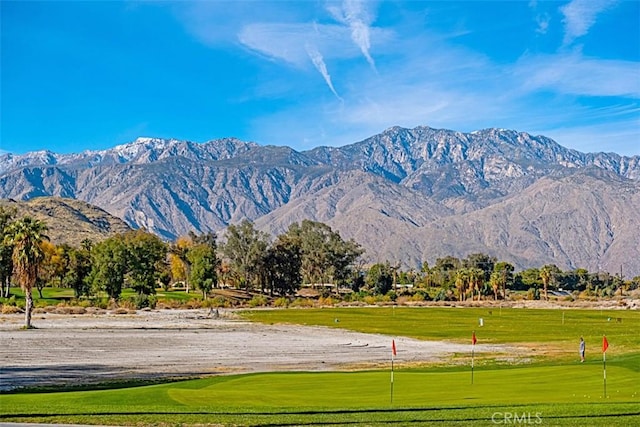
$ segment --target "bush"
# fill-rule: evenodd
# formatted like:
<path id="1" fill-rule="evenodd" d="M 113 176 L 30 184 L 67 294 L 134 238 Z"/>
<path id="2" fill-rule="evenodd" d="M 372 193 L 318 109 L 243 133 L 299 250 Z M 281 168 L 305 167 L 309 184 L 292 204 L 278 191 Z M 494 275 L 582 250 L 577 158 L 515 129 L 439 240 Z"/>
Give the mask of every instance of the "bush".
<path id="1" fill-rule="evenodd" d="M 24 308 L 25 302 L 24 300 L 18 300 L 15 295 L 13 295 L 5 301 L 4 305 L 12 306 L 22 308 Z"/>
<path id="2" fill-rule="evenodd" d="M 275 307 L 281 308 L 285 308 L 289 306 L 290 301 L 285 297 L 281 297 L 274 300 L 273 305 Z"/>
<path id="3" fill-rule="evenodd" d="M 266 306 L 268 303 L 267 297 L 263 295 L 255 295 L 247 304 L 251 307 L 255 307 Z"/>
<path id="4" fill-rule="evenodd" d="M 368 305 L 375 305 L 379 302 L 381 301 L 381 297 L 379 295 L 373 296 L 375 295 L 368 295 L 363 298 L 363 302 Z"/>
<path id="5" fill-rule="evenodd" d="M 315 303 L 316 302 L 312 299 L 308 298 L 303 298 L 299 297 L 292 301 L 290 306 L 295 307 L 314 307 Z"/>
<path id="6" fill-rule="evenodd" d="M 148 308 L 155 309 L 157 302 L 157 298 L 155 295 L 137 294 L 134 296 L 127 300 L 133 304 L 133 308 L 137 309 Z"/>
<path id="7" fill-rule="evenodd" d="M 2 303 L 1 309 L 1 313 L 4 314 L 14 314 L 21 313 L 24 311 L 23 310 L 15 305 L 3 304 Z"/>
<path id="8" fill-rule="evenodd" d="M 540 300 L 540 291 L 537 287 L 533 287 L 529 289 L 527 295 L 527 299 L 532 300 Z"/>
<path id="9" fill-rule="evenodd" d="M 328 307 L 334 306 L 337 302 L 335 299 L 330 296 L 326 296 L 328 297 L 323 297 L 319 298 L 318 303 L 318 305 L 323 306 L 330 306 Z"/>
<path id="10" fill-rule="evenodd" d="M 446 301 L 447 299 L 447 291 L 444 289 L 440 289 L 433 299 L 435 301 Z"/>
<path id="11" fill-rule="evenodd" d="M 396 301 L 398 297 L 397 293 L 393 290 L 389 290 L 385 295 L 383 299 L 383 301 L 387 302 L 391 301 L 395 302 Z"/>

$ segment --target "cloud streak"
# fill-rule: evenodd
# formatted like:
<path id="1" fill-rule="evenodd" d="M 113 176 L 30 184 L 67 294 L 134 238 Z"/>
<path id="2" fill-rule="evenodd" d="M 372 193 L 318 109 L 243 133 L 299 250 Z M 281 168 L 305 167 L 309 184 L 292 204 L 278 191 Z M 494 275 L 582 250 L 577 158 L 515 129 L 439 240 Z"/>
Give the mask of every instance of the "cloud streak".
<path id="1" fill-rule="evenodd" d="M 357 0 L 345 0 L 340 8 L 333 6 L 327 8 L 331 15 L 338 21 L 349 27 L 352 41 L 357 45 L 367 61 L 374 70 L 376 69 L 375 63 L 370 53 L 371 44 L 370 41 L 370 26 L 373 20 L 371 14 L 367 8 L 365 2 Z"/>
<path id="2" fill-rule="evenodd" d="M 334 95 L 339 99 L 341 99 L 334 87 L 322 55 L 315 46 L 310 44 L 306 44 L 306 50 L 309 56 L 315 67 L 320 73 L 324 79 L 327 85 Z"/>
<path id="3" fill-rule="evenodd" d="M 634 98 L 640 97 L 640 83 L 639 66 L 637 62 L 589 58 L 577 53 L 565 54 L 524 56 L 514 67 L 514 73 L 517 78 L 525 82 L 523 87 L 530 91 L 542 89 L 552 89 L 560 93 L 590 96 L 616 96 Z"/>
<path id="4" fill-rule="evenodd" d="M 563 41 L 563 46 L 567 46 L 574 42 L 574 40 L 587 34 L 589 30 L 595 23 L 598 15 L 612 6 L 618 1 L 614 0 L 574 0 L 566 5 L 561 7 L 560 11 L 564 16 L 563 22 L 565 25 L 565 33 Z"/>

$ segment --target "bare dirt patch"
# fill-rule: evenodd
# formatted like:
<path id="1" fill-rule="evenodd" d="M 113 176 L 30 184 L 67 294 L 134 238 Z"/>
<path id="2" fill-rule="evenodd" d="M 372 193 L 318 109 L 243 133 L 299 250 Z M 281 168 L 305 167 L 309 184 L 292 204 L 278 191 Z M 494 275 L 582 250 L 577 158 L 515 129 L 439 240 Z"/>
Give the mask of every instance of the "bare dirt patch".
<path id="1" fill-rule="evenodd" d="M 267 325 L 248 322 L 238 318 L 232 312 L 222 311 L 217 319 L 205 310 L 162 310 L 117 315 L 110 313 L 77 315 L 41 314 L 34 317 L 33 322 L 37 329 L 20 330 L 24 316 L 17 314 L 0 315 L 0 390 L 46 385 L 96 383 L 116 380 L 203 376 L 230 373 L 296 370 L 307 371 L 342 370 L 380 366 L 389 362 L 392 336 L 360 333 L 330 328 L 287 325 Z M 470 352 L 472 346 L 445 342 L 423 341 L 401 337 L 394 337 L 398 351 L 396 362 L 402 364 L 443 362 L 456 353 Z M 505 346 L 476 345 L 475 353 L 515 353 Z"/>

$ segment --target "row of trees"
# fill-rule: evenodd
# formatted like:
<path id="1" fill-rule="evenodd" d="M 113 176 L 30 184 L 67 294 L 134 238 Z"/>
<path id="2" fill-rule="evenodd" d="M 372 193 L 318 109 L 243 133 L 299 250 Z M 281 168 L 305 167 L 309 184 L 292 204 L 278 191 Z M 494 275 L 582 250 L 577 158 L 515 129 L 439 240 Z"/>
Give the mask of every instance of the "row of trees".
<path id="1" fill-rule="evenodd" d="M 549 289 L 584 291 L 603 296 L 612 295 L 615 291 L 640 286 L 640 277 L 626 282 L 621 277 L 602 272 L 593 274 L 583 269 L 564 272 L 553 264 L 516 273 L 513 265 L 481 253 L 462 259 L 450 256 L 437 259 L 432 268 L 425 262 L 420 270 L 401 270 L 399 264 L 377 263 L 365 269 L 361 261 L 362 249 L 355 241 L 345 241 L 327 225 L 307 220 L 291 225 L 287 231 L 272 240 L 269 235 L 255 229 L 250 220 L 229 226 L 219 244 L 216 234 L 190 234 L 168 244 L 143 229 L 116 235 L 96 243 L 85 241 L 78 247 L 51 244 L 46 237 L 46 224 L 28 217 L 16 219 L 14 212 L 0 208 L 0 296 L 8 298 L 11 277 L 25 289 L 27 321 L 29 327 L 32 303 L 31 290 L 36 286 L 42 298 L 42 287 L 49 286 L 73 288 L 77 298 L 104 295 L 117 302 L 125 286 L 132 289 L 138 294 L 136 302 L 139 307 L 145 306 L 157 288 L 180 284 L 186 286 L 186 291 L 199 290 L 205 299 L 214 287 L 224 286 L 282 296 L 293 295 L 304 284 L 331 284 L 339 287 L 376 294 L 421 292 L 427 298 L 449 300 L 505 299 L 508 290 L 531 290 L 533 298 L 548 297 Z"/>
<path id="2" fill-rule="evenodd" d="M 255 229 L 251 221 L 244 221 L 227 229 L 219 246 L 216 234 L 190 234 L 168 244 L 146 230 L 136 230 L 113 236 L 97 243 L 83 241 L 80 247 L 51 244 L 45 234 L 46 224 L 28 217 L 16 219 L 14 212 L 0 208 L 0 269 L 1 297 L 8 297 L 11 277 L 25 289 L 27 318 L 26 323 L 29 328 L 32 305 L 32 288 L 37 288 L 42 298 L 42 287 L 51 286 L 73 288 L 77 298 L 104 295 L 117 302 L 125 286 L 132 289 L 137 293 L 137 307 L 144 307 L 158 286 L 167 288 L 172 284 L 185 284 L 186 290 L 197 289 L 206 298 L 212 289 L 221 285 L 285 296 L 295 293 L 303 282 L 312 283 L 328 282 L 346 284 L 353 275 L 356 260 L 362 255 L 363 251 L 354 241 L 345 241 L 327 225 L 307 220 L 291 225 L 287 232 L 278 236 L 272 241 L 268 235 Z M 17 229 L 24 230 L 25 238 Z"/>

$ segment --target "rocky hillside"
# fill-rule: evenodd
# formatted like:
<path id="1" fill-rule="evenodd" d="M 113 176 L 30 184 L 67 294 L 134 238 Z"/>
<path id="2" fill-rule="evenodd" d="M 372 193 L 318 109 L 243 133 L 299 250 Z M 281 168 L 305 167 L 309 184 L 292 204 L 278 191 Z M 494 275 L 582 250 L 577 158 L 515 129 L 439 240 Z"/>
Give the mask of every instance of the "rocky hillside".
<path id="1" fill-rule="evenodd" d="M 118 233 L 122 233 L 131 229 L 124 221 L 95 206 L 79 200 L 50 197 L 40 197 L 25 201 L 17 201 L 10 199 L 0 200 L 0 207 L 11 210 L 15 209 L 18 217 L 29 215 L 46 223 L 48 228 L 47 235 L 53 243 L 60 244 L 65 243 L 75 246 L 80 246 L 81 242 L 86 239 L 96 242 Z"/>
<path id="2" fill-rule="evenodd" d="M 563 268 L 581 267 L 619 272 L 621 265 L 628 274 L 640 274 L 639 230 L 640 156 L 626 157 L 611 153 L 582 153 L 564 148 L 548 138 L 509 130 L 490 129 L 467 133 L 423 127 L 412 129 L 394 127 L 363 141 L 342 147 L 320 147 L 300 153 L 288 147 L 264 146 L 228 138 L 199 144 L 185 141 L 144 138 L 108 150 L 67 155 L 46 152 L 0 156 L 0 196 L 23 200 L 46 195 L 76 198 L 97 205 L 131 225 L 146 228 L 169 240 L 188 232 L 222 231 L 227 225 L 248 218 L 264 229 L 278 234 L 292 222 L 309 219 L 325 222 L 365 247 L 369 261 L 390 259 L 412 267 L 448 254 L 461 256 L 480 251 L 514 262 L 520 268 L 554 263 Z"/>

